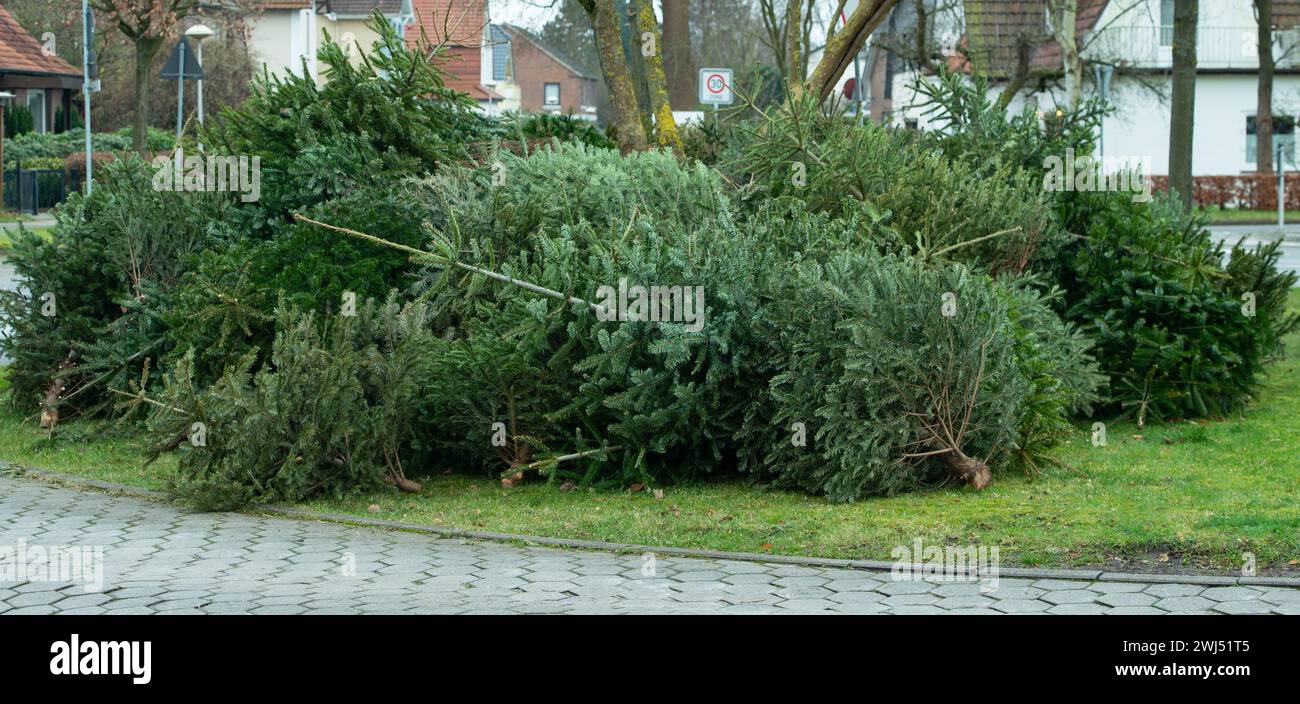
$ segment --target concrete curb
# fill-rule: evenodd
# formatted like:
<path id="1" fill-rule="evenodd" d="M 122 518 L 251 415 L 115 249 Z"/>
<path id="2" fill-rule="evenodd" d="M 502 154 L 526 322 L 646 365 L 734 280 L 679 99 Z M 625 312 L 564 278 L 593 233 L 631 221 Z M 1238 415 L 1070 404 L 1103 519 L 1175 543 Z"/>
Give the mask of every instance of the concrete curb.
<path id="1" fill-rule="evenodd" d="M 890 572 L 895 564 L 888 561 L 823 558 L 642 545 L 459 529 L 341 514 L 326 513 L 262 504 L 253 507 L 256 512 L 300 520 L 310 520 L 425 534 L 445 538 L 455 538 L 496 542 L 519 542 L 553 547 L 623 553 L 653 553 L 657 555 L 863 570 Z M 1083 569 L 1007 568 L 999 568 L 999 577 L 1114 582 L 1174 583 L 1213 586 L 1267 586 L 1300 588 L 1300 577 L 1254 577 L 1218 575 L 1125 573 Z M 152 500 L 170 501 L 171 495 L 161 492 L 17 465 L 0 460 L 0 470 L 8 469 L 67 486 L 87 488 Z"/>

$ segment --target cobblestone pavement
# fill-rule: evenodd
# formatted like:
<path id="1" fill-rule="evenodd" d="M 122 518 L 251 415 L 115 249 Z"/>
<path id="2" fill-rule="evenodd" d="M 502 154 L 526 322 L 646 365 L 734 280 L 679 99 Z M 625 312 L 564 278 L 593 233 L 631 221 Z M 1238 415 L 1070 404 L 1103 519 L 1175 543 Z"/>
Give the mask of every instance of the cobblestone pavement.
<path id="1" fill-rule="evenodd" d="M 103 546 L 103 589 L 88 593 L 84 583 L 0 580 L 0 614 L 311 613 L 944 613 L 1154 614 L 1159 613 L 1300 613 L 1300 589 L 1001 578 L 995 591 L 981 594 L 980 584 L 892 581 L 888 573 L 708 559 L 623 555 L 470 541 L 335 524 L 227 513 L 192 514 L 169 504 L 53 486 L 28 479 L 0 476 L 0 558 L 18 549 L 61 546 Z M 0 576 L 18 567 L 0 564 Z"/>

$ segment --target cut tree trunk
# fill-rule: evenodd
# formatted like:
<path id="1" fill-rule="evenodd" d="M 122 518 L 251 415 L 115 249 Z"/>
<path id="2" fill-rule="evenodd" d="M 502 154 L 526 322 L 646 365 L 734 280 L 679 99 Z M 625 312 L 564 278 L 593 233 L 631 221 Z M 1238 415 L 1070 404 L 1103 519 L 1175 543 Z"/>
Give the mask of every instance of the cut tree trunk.
<path id="1" fill-rule="evenodd" d="M 946 464 L 951 474 L 965 482 L 977 490 L 983 490 L 991 481 L 991 472 L 986 464 L 957 452 L 955 452 L 944 456 Z"/>

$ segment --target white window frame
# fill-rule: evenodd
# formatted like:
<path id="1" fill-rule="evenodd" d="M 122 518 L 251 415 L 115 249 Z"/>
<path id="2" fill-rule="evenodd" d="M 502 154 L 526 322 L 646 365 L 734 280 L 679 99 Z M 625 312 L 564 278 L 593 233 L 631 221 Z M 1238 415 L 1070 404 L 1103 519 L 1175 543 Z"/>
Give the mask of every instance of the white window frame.
<path id="1" fill-rule="evenodd" d="M 543 99 L 542 103 L 544 108 L 558 108 L 562 105 L 561 86 L 560 82 L 545 82 L 543 88 Z M 548 93 L 551 86 L 555 87 L 555 98 L 554 103 L 550 101 Z"/>

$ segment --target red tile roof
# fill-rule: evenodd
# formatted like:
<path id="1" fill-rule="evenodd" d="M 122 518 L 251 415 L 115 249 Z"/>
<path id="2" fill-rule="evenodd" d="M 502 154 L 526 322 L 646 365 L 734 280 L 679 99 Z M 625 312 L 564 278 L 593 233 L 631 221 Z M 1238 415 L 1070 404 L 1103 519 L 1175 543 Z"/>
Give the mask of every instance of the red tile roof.
<path id="1" fill-rule="evenodd" d="M 0 5 L 0 73 L 14 73 L 44 75 L 59 75 L 81 77 L 81 72 L 67 62 L 57 56 L 46 56 L 42 50 L 42 44 L 22 27 L 4 8 Z"/>
<path id="2" fill-rule="evenodd" d="M 1081 50 L 1083 38 L 1094 29 L 1109 0 L 1079 0 L 1076 18 L 1076 39 L 1080 41 L 1079 46 Z M 1059 43 L 1053 40 L 1039 47 L 1032 56 L 1031 65 L 1035 68 L 1053 68 L 1062 66 L 1062 58 Z"/>
<path id="3" fill-rule="evenodd" d="M 1273 9 L 1274 25 L 1281 27 L 1292 27 L 1300 25 L 1300 0 L 1274 0 L 1272 4 Z"/>
<path id="4" fill-rule="evenodd" d="M 981 64 L 982 73 L 1002 79 L 1009 76 L 1015 71 L 1020 43 L 1027 42 L 1031 45 L 1030 69 L 1052 69 L 1061 67 L 1061 51 L 1058 42 L 1048 37 L 1044 3 L 1040 0 L 984 0 L 966 5 L 966 33 L 963 38 L 971 61 Z M 1079 0 L 1075 28 L 1077 38 L 1083 39 L 1095 26 L 1110 0 Z M 961 71 L 969 70 L 969 62 L 961 54 L 949 57 L 949 68 Z M 1280 0 L 1299 4 L 1300 0 Z"/>

